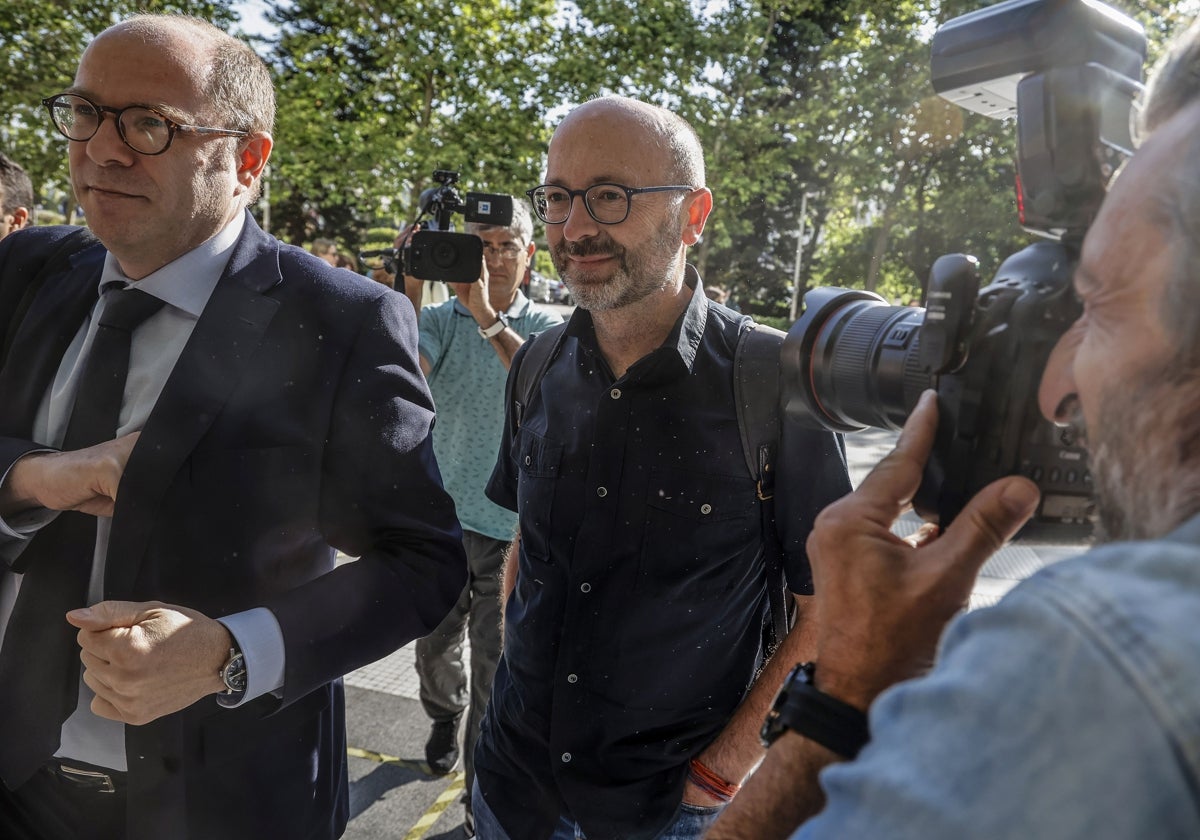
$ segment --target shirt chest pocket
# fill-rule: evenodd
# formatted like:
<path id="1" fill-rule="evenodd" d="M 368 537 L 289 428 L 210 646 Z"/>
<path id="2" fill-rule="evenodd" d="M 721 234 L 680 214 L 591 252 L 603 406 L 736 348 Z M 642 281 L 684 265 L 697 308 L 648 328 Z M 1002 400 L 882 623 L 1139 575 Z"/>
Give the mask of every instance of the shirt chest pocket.
<path id="1" fill-rule="evenodd" d="M 518 469 L 518 499 L 522 544 L 527 557 L 545 562 L 549 562 L 550 524 L 552 520 L 554 499 L 561 467 L 563 446 L 525 428 L 521 428 L 513 444 L 511 455 Z"/>
<path id="2" fill-rule="evenodd" d="M 754 483 L 747 477 L 702 474 L 658 467 L 650 475 L 646 496 L 646 518 L 638 586 L 649 591 L 702 594 L 726 591 L 740 582 L 747 571 L 737 560 L 749 551 L 750 558 L 757 553 L 759 516 Z"/>
<path id="3" fill-rule="evenodd" d="M 523 426 L 519 431 L 515 441 L 513 455 L 521 474 L 521 478 L 558 478 L 562 454 L 562 445 L 554 443 Z"/>

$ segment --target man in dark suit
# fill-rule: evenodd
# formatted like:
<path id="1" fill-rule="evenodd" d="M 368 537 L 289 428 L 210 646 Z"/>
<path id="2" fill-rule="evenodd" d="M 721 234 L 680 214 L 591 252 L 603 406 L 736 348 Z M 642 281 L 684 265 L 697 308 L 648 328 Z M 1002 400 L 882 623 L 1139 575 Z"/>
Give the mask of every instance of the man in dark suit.
<path id="1" fill-rule="evenodd" d="M 107 29 L 86 49 L 70 90 L 45 100 L 55 127 L 68 138 L 73 188 L 99 244 L 83 246 L 69 228 L 32 229 L 8 237 L 0 250 L 0 474 L 0 836 L 67 838 L 334 838 L 344 831 L 348 809 L 342 675 L 435 628 L 465 584 L 466 568 L 452 502 L 443 491 L 429 440 L 434 410 L 418 366 L 416 320 L 406 298 L 266 236 L 247 214 L 271 150 L 274 101 L 268 70 L 249 48 L 202 21 L 174 16 L 139 16 Z M 109 425 L 97 420 L 107 380 L 117 379 Z M 102 359 L 123 357 L 120 374 L 98 374 Z M 333 546 L 359 559 L 335 568 Z"/>

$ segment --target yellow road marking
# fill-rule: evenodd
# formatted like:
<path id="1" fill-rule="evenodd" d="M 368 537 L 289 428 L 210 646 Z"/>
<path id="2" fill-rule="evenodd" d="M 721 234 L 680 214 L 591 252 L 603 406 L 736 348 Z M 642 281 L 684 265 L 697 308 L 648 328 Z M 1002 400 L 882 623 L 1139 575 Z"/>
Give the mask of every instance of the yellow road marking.
<path id="1" fill-rule="evenodd" d="M 465 787 L 465 774 L 460 770 L 450 777 L 451 782 L 405 836 L 403 840 L 421 840 L 451 804 L 457 801 Z M 373 751 L 355 747 L 348 747 L 347 752 L 349 756 L 372 761 L 383 764 L 392 764 L 433 777 L 426 762 L 411 761 Z"/>
<path id="2" fill-rule="evenodd" d="M 455 773 L 451 783 L 405 836 L 404 840 L 421 840 L 442 814 L 451 804 L 457 801 L 465 786 L 465 774 L 461 771 Z"/>
<path id="3" fill-rule="evenodd" d="M 349 756 L 368 760 L 384 764 L 392 764 L 430 776 L 433 776 L 426 762 L 412 761 L 397 757 L 355 747 L 348 747 L 347 752 Z"/>

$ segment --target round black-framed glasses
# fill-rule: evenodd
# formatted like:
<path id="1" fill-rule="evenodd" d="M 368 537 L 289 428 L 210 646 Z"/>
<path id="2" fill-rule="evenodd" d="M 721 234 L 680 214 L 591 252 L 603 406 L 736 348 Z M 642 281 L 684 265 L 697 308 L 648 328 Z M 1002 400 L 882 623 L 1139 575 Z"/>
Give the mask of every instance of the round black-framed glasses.
<path id="1" fill-rule="evenodd" d="M 73 141 L 87 141 L 96 135 L 106 113 L 112 115 L 120 137 L 127 146 L 140 154 L 151 156 L 164 153 L 170 146 L 176 133 L 201 134 L 240 137 L 249 136 L 249 132 L 245 131 L 185 124 L 172 120 L 154 108 L 142 105 L 133 105 L 121 108 L 98 105 L 86 98 L 77 94 L 62 93 L 42 100 L 42 104 L 48 109 L 53 124 L 62 135 Z"/>
<path id="2" fill-rule="evenodd" d="M 581 190 L 572 190 L 553 184 L 540 185 L 526 192 L 531 201 L 535 215 L 546 224 L 564 224 L 569 218 L 576 196 L 582 197 L 584 206 L 591 218 L 601 224 L 612 225 L 622 223 L 629 216 L 632 196 L 644 193 L 675 191 L 693 191 L 695 187 L 683 185 L 672 185 L 635 188 L 613 183 L 600 183 Z"/>

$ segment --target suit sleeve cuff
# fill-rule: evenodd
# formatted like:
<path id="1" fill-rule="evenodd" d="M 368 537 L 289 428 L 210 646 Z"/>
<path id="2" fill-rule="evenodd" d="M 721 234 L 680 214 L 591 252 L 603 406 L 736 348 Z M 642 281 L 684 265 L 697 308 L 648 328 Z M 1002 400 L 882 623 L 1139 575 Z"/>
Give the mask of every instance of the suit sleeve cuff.
<path id="1" fill-rule="evenodd" d="M 285 664 L 285 648 L 281 629 L 273 613 L 267 608 L 259 607 L 218 619 L 229 631 L 243 654 L 247 673 L 247 690 L 235 703 L 221 703 L 230 707 L 235 707 L 268 693 L 281 689 L 283 685 Z"/>
<path id="2" fill-rule="evenodd" d="M 17 540 L 26 540 L 37 532 L 41 528 L 48 524 L 58 515 L 58 511 L 38 507 L 24 511 L 6 518 L 0 516 L 0 541 Z M 0 489 L 7 483 L 11 471 L 16 462 L 14 461 L 4 472 L 0 479 Z M 33 454 L 39 452 L 52 452 L 57 450 L 49 449 L 35 449 L 24 454 Z"/>

